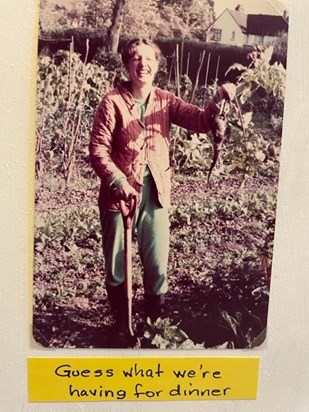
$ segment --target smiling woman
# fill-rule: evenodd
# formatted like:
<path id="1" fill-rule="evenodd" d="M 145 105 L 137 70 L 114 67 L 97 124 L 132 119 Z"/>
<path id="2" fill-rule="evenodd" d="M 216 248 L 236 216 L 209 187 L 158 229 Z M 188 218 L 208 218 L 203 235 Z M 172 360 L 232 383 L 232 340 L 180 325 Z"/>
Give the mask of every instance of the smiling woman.
<path id="1" fill-rule="evenodd" d="M 157 45 L 147 39 L 134 39 L 125 47 L 122 56 L 123 62 L 128 71 L 130 80 L 107 93 L 100 104 L 94 120 L 90 144 L 90 159 L 94 169 L 101 180 L 99 201 L 103 239 L 103 251 L 105 260 L 106 286 L 109 301 L 114 313 L 119 332 L 128 334 L 128 310 L 127 299 L 130 293 L 129 282 L 124 257 L 130 252 L 125 249 L 123 221 L 120 211 L 120 202 L 129 202 L 135 198 L 137 206 L 133 222 L 133 229 L 137 234 L 139 250 L 143 269 L 143 278 L 146 313 L 153 321 L 162 315 L 164 296 L 167 291 L 167 270 L 169 246 L 169 223 L 168 210 L 170 203 L 171 181 L 169 154 L 170 130 L 172 123 L 189 130 L 205 133 L 213 129 L 213 118 L 220 113 L 220 107 L 225 100 L 233 99 L 235 91 L 234 85 L 221 86 L 203 110 L 192 104 L 187 103 L 172 93 L 153 86 L 154 78 L 157 72 L 160 58 L 160 51 Z"/>

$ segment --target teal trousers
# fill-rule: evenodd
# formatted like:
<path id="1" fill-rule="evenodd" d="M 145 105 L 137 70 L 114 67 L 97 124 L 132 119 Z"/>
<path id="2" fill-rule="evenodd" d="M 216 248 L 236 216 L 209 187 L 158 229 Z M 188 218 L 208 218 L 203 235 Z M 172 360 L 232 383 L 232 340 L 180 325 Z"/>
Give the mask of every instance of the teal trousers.
<path id="1" fill-rule="evenodd" d="M 167 292 L 167 270 L 169 247 L 169 223 L 168 208 L 164 208 L 159 204 L 156 186 L 151 174 L 149 173 L 144 178 L 141 204 L 137 207 L 134 218 L 132 233 L 137 232 L 138 246 L 140 256 L 143 268 L 143 281 L 145 294 L 152 295 L 161 295 Z M 105 261 L 106 283 L 107 288 L 116 287 L 123 283 L 125 278 L 124 247 L 124 231 L 121 213 L 117 212 L 100 210 L 103 242 L 103 252 Z"/>

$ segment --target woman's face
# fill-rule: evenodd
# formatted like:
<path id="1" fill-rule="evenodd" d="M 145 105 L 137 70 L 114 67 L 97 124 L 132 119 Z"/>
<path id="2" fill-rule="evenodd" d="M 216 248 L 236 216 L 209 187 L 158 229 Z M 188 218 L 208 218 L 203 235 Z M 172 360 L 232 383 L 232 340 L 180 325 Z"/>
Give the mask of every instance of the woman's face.
<path id="1" fill-rule="evenodd" d="M 158 69 L 158 61 L 157 61 L 154 48 L 145 44 L 141 44 L 135 47 L 134 52 L 130 60 L 128 65 L 128 69 L 132 83 L 137 87 L 141 87 L 152 84 L 156 73 Z"/>

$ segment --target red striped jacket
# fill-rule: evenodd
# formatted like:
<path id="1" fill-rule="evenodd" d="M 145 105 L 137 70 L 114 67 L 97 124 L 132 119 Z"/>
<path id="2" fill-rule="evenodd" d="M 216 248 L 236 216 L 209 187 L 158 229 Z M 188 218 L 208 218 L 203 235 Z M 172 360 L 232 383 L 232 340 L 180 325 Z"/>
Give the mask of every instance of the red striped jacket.
<path id="1" fill-rule="evenodd" d="M 210 129 L 209 120 L 217 111 L 217 106 L 212 98 L 204 110 L 185 102 L 170 92 L 155 87 L 151 92 L 145 115 L 144 123 L 142 122 L 133 97 L 124 85 L 108 92 L 100 103 L 95 116 L 89 146 L 91 163 L 95 171 L 101 180 L 101 185 L 99 201 L 100 207 L 106 210 L 118 210 L 118 202 L 111 187 L 117 179 L 124 177 L 139 194 L 142 190 L 144 164 L 147 163 L 156 184 L 160 204 L 164 207 L 170 205 L 170 191 L 171 187 L 169 153 L 170 135 L 170 128 L 172 123 L 195 132 L 207 133 Z"/>

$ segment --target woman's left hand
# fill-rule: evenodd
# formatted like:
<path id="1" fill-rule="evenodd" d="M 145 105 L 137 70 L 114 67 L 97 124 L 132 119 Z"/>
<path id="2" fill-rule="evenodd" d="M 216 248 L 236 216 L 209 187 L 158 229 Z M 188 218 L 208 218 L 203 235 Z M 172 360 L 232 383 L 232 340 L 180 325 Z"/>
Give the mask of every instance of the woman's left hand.
<path id="1" fill-rule="evenodd" d="M 213 103 L 214 110 L 217 114 L 221 114 L 224 112 L 225 102 L 228 102 L 233 101 L 236 95 L 236 86 L 232 83 L 226 83 L 217 89 L 217 90 L 211 101 L 212 105 Z"/>
<path id="2" fill-rule="evenodd" d="M 219 89 L 220 91 L 220 88 L 224 99 L 225 99 L 229 101 L 233 101 L 235 99 L 236 95 L 236 86 L 232 83 L 224 83 Z"/>

